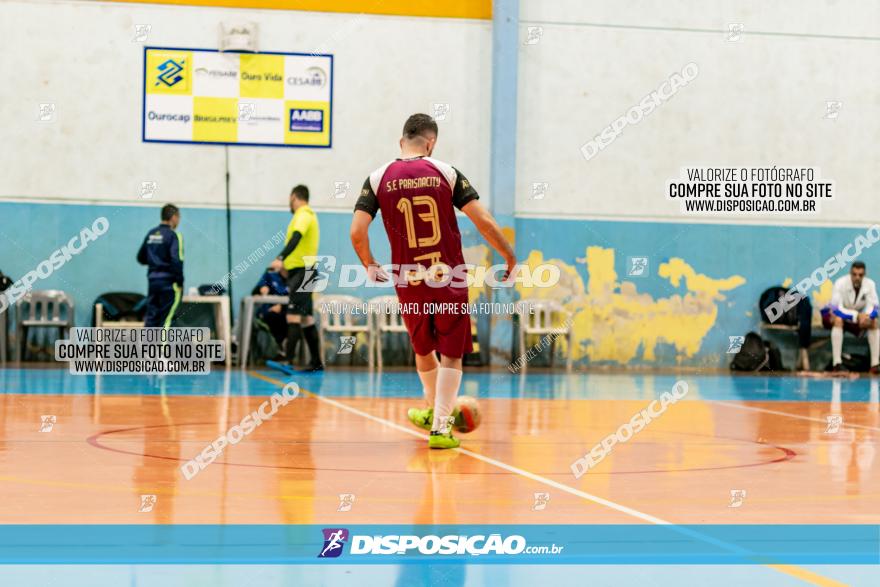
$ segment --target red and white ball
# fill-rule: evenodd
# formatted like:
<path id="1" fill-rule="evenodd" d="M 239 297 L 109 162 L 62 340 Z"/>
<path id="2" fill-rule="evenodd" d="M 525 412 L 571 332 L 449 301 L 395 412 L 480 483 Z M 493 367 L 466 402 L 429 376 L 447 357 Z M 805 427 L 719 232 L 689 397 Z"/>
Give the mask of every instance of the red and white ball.
<path id="1" fill-rule="evenodd" d="M 458 396 L 454 413 L 454 426 L 455 430 L 461 433 L 468 433 L 473 431 L 480 425 L 481 417 L 481 411 L 479 403 L 476 398 L 469 396 Z"/>

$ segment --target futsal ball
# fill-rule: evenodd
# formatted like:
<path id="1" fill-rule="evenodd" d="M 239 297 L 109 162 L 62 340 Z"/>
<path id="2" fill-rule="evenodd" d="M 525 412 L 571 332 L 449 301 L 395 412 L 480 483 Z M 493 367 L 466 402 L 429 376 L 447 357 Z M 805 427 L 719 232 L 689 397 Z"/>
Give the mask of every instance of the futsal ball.
<path id="1" fill-rule="evenodd" d="M 454 426 L 455 430 L 461 433 L 468 433 L 473 431 L 479 426 L 481 419 L 481 412 L 479 404 L 476 398 L 469 396 L 459 396 L 457 399 L 454 420 Z"/>

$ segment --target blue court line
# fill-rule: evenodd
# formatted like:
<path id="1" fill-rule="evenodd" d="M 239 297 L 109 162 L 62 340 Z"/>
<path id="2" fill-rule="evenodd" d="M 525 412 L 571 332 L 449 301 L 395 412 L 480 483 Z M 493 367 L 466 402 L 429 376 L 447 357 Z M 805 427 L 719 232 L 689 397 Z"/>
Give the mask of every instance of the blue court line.
<path id="1" fill-rule="evenodd" d="M 523 376 L 502 372 L 470 371 L 466 369 L 461 393 L 483 398 L 571 399 L 586 400 L 643 400 L 652 399 L 669 390 L 679 378 L 688 382 L 690 392 L 684 400 L 828 402 L 837 397 L 841 403 L 878 401 L 879 378 L 862 378 L 854 380 L 718 375 L 672 375 L 581 373 L 565 374 L 533 373 Z M 217 371 L 205 376 L 180 375 L 163 377 L 114 375 L 110 376 L 72 375 L 65 369 L 1 369 L 0 374 L 0 394 L 105 395 L 153 395 L 206 396 L 268 396 L 278 390 L 274 385 L 250 376 L 239 370 Z M 421 384 L 414 371 L 386 371 L 380 374 L 363 371 L 329 369 L 325 373 L 296 376 L 292 380 L 318 394 L 334 397 L 384 397 L 421 398 Z"/>

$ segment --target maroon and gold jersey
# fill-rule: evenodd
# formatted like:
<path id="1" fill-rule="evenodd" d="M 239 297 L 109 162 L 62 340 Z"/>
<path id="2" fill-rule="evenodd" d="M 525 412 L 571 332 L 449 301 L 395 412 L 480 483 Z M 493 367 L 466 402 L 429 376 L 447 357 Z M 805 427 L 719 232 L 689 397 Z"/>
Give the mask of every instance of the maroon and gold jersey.
<path id="1" fill-rule="evenodd" d="M 429 157 L 419 157 L 410 159 L 397 159 L 377 169 L 365 181 L 355 209 L 370 213 L 374 217 L 380 209 L 391 247 L 392 263 L 398 267 L 420 266 L 426 269 L 443 264 L 453 269 L 464 264 L 460 234 L 454 208 L 459 209 L 479 196 L 464 176 L 450 165 Z M 467 288 L 448 285 L 441 287 L 431 287 L 416 276 L 404 286 L 398 281 L 397 292 L 401 301 L 446 301 L 467 302 Z"/>

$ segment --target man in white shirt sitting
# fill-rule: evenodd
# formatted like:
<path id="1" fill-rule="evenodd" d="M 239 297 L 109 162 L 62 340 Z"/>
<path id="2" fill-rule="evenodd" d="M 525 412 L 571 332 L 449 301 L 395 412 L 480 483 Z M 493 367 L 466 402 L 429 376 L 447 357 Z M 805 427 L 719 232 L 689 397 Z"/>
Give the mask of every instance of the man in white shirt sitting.
<path id="1" fill-rule="evenodd" d="M 880 373 L 880 332 L 877 318 L 880 305 L 874 280 L 865 277 L 866 270 L 864 262 L 856 261 L 851 266 L 849 274 L 834 281 L 831 303 L 821 310 L 823 325 L 831 329 L 832 359 L 833 371 L 838 372 L 847 371 L 842 362 L 842 352 L 844 329 L 858 337 L 867 334 L 870 351 L 870 373 L 875 374 Z"/>

